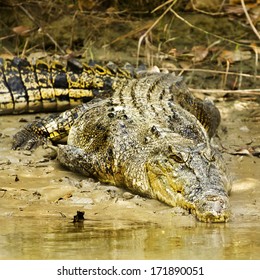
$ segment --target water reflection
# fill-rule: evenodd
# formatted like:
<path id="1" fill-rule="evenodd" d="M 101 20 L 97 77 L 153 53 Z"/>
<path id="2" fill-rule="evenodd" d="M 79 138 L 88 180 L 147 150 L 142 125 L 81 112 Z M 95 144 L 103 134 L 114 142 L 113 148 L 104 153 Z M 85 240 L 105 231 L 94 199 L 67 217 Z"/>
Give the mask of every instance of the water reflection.
<path id="1" fill-rule="evenodd" d="M 194 222 L 183 224 L 174 220 L 171 225 L 165 225 L 138 223 L 117 220 L 107 221 L 85 221 L 82 223 L 74 224 L 65 219 L 61 220 L 40 220 L 24 218 L 23 220 L 15 218 L 5 219 L 1 218 L 0 241 L 0 255 L 1 259 L 259 259 L 260 255 L 260 226 L 255 226 L 251 223 L 238 227 L 235 223 L 223 224 L 205 224 Z"/>

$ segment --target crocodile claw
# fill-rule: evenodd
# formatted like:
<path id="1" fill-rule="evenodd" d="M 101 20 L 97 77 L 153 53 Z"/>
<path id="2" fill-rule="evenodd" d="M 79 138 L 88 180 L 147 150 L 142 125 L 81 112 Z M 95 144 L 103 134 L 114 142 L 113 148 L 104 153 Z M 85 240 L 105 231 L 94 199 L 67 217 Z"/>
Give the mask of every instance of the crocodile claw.
<path id="1" fill-rule="evenodd" d="M 31 150 L 35 149 L 40 146 L 47 143 L 49 141 L 48 140 L 44 135 L 40 135 L 35 133 L 34 125 L 30 124 L 29 124 L 17 133 L 15 134 L 13 138 L 12 149 L 15 150 L 21 149 L 26 150 Z"/>

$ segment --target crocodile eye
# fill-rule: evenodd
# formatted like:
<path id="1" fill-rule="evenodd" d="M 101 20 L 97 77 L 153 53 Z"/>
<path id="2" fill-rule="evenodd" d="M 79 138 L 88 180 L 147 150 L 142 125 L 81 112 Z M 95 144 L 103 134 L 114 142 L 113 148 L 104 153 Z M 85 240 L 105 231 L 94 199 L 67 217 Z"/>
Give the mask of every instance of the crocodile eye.
<path id="1" fill-rule="evenodd" d="M 169 154 L 169 158 L 170 158 L 179 163 L 184 163 L 184 160 L 180 154 Z"/>

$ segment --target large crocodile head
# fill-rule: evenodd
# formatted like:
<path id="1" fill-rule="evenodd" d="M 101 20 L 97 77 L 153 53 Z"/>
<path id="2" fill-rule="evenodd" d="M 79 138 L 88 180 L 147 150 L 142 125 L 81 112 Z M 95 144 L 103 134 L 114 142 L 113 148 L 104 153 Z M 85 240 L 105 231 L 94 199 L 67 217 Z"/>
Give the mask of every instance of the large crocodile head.
<path id="1" fill-rule="evenodd" d="M 178 206 L 187 209 L 197 217 L 199 221 L 208 222 L 224 222 L 228 220 L 230 215 L 228 193 L 230 190 L 230 183 L 220 154 L 212 148 L 208 142 L 206 142 L 195 145 L 193 141 L 176 134 L 171 134 L 171 137 L 166 137 L 156 142 L 157 149 L 160 145 L 160 153 L 156 148 L 145 163 L 146 175 L 153 193 L 153 196 L 166 203 L 173 206 Z"/>

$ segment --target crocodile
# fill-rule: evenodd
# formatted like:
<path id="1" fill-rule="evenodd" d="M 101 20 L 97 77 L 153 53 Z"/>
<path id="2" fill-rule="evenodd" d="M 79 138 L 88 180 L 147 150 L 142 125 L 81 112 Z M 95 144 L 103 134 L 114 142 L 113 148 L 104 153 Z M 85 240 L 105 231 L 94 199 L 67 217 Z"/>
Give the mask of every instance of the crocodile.
<path id="1" fill-rule="evenodd" d="M 67 136 L 67 145 L 58 144 L 58 159 L 62 165 L 72 170 L 97 179 L 102 182 L 125 188 L 141 195 L 156 199 L 173 207 L 177 206 L 186 209 L 202 222 L 225 222 L 229 220 L 230 216 L 229 194 L 231 186 L 224 162 L 218 148 L 211 143 L 220 122 L 220 113 L 213 103 L 206 100 L 202 101 L 191 94 L 181 76 L 176 76 L 172 73 L 148 73 L 137 77 L 133 74 L 117 75 L 117 72 L 106 74 L 100 78 L 100 70 L 96 74 L 92 67 L 87 86 L 88 96 L 92 100 L 58 114 L 54 114 L 28 124 L 14 136 L 13 149 L 32 149 L 50 140 L 54 143 Z M 99 77 L 101 81 L 98 85 L 92 81 Z M 79 74 L 78 81 L 83 81 Z M 26 98 L 27 107 L 31 109 Z M 36 73 L 37 67 L 32 72 Z"/>

